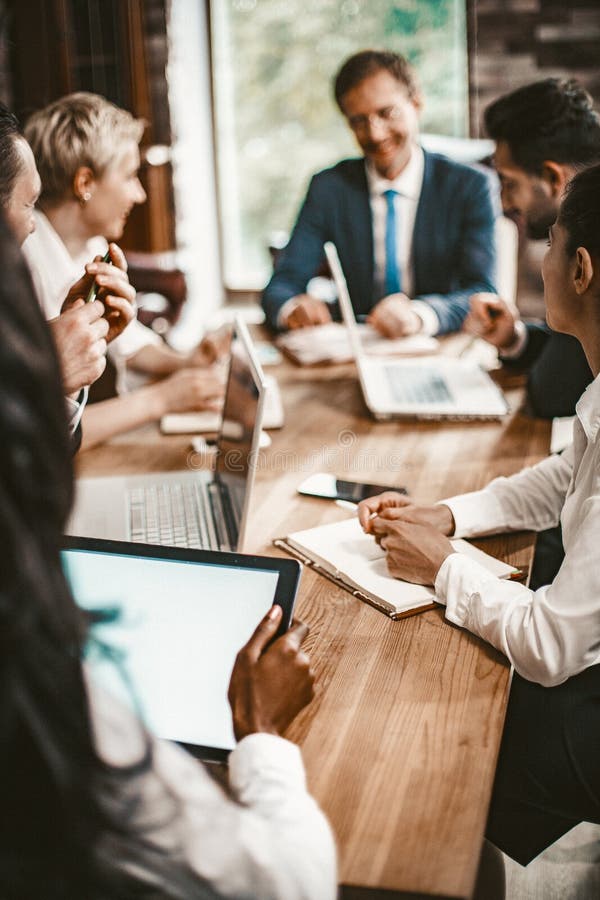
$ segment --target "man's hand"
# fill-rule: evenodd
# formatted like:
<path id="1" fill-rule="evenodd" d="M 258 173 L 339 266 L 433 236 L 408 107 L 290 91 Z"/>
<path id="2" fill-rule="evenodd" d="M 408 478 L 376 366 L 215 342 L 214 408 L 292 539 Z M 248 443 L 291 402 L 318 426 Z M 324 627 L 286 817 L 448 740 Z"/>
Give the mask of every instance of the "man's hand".
<path id="1" fill-rule="evenodd" d="M 411 301 L 403 292 L 389 295 L 377 303 L 367 318 L 367 323 L 373 327 L 383 336 L 389 339 L 393 339 L 419 333 L 422 329 L 422 320 L 412 307 Z"/>
<path id="2" fill-rule="evenodd" d="M 234 731 L 237 741 L 255 732 L 264 732 L 281 735 L 300 711 L 310 702 L 314 694 L 313 684 L 314 680 L 308 657 L 300 648 L 309 628 L 301 622 L 294 622 L 290 630 L 267 647 L 276 633 L 281 619 L 282 612 L 280 606 L 273 606 L 260 623 L 249 641 L 238 653 L 230 681 L 228 696 L 232 711 Z"/>
<path id="3" fill-rule="evenodd" d="M 65 313 L 81 298 L 86 297 L 95 279 L 99 287 L 97 298 L 103 303 L 105 310 L 105 318 L 109 326 L 106 338 L 108 344 L 119 335 L 135 316 L 135 301 L 136 291 L 130 283 L 127 274 L 127 265 L 124 254 L 116 244 L 112 243 L 109 246 L 112 264 L 102 262 L 102 257 L 97 256 L 94 261 L 86 265 L 84 274 L 70 289 L 60 311 Z"/>
<path id="4" fill-rule="evenodd" d="M 480 337 L 501 350 L 510 347 L 515 341 L 517 337 L 515 326 L 517 315 L 508 305 L 505 301 L 495 294 L 489 293 L 478 293 L 470 296 L 470 310 L 463 324 L 463 330 Z"/>
<path id="5" fill-rule="evenodd" d="M 427 505 L 416 504 L 406 495 L 390 491 L 361 501 L 358 507 L 358 516 L 361 526 L 366 533 L 374 533 L 373 523 L 376 517 L 392 522 L 396 521 L 431 526 L 444 535 L 453 535 L 455 528 L 454 518 L 450 509 L 445 504 Z"/>
<path id="6" fill-rule="evenodd" d="M 61 365 L 64 390 L 67 395 L 77 393 L 85 386 L 91 384 L 99 378 L 106 365 L 105 357 L 107 345 L 106 337 L 109 330 L 109 325 L 103 316 L 105 311 L 102 303 L 97 300 L 86 305 L 81 298 L 70 305 L 69 309 L 48 323 L 52 331 Z"/>
<path id="7" fill-rule="evenodd" d="M 371 530 L 380 546 L 386 551 L 388 570 L 392 576 L 417 584 L 433 585 L 443 561 L 454 552 L 451 542 L 433 525 L 421 525 L 411 522 L 377 516 L 371 522 Z"/>
<path id="8" fill-rule="evenodd" d="M 286 315 L 282 325 L 290 330 L 312 326 L 327 324 L 332 321 L 330 310 L 328 304 L 307 294 L 302 294 L 295 298 L 296 304 Z"/>

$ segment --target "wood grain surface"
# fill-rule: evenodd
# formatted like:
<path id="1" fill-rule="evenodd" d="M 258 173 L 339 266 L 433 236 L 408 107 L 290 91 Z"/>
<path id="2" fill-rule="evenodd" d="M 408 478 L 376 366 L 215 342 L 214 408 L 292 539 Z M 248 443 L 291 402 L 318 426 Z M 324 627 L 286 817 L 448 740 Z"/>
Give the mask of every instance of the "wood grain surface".
<path id="1" fill-rule="evenodd" d="M 441 608 L 395 622 L 307 569 L 302 578 L 297 614 L 311 626 L 306 645 L 316 673 L 317 697 L 292 725 L 288 736 L 302 746 L 310 788 L 332 822 L 337 839 L 343 897 L 470 897 L 473 889 L 508 694 L 509 669 L 504 658 L 480 640 L 445 622 Z M 286 415 L 285 428 L 272 434 L 272 447 L 261 452 L 246 551 L 281 555 L 271 541 L 292 531 L 344 518 L 350 514 L 331 502 L 297 495 L 296 488 L 311 472 L 328 471 L 341 477 L 405 486 L 413 497 L 426 502 L 481 487 L 496 475 L 509 475 L 546 455 L 549 444 L 549 423 L 526 417 L 520 410 L 522 387 L 512 384 L 507 391 L 512 412 L 503 422 L 465 423 L 375 423 L 367 414 L 352 365 L 300 369 L 286 362 L 271 370 L 279 379 Z M 191 451 L 189 437 L 161 437 L 156 427 L 146 427 L 79 456 L 78 467 L 81 475 L 122 474 L 206 466 L 206 460 Z M 517 566 L 530 566 L 534 537 L 519 534 L 483 539 L 477 545 Z"/>

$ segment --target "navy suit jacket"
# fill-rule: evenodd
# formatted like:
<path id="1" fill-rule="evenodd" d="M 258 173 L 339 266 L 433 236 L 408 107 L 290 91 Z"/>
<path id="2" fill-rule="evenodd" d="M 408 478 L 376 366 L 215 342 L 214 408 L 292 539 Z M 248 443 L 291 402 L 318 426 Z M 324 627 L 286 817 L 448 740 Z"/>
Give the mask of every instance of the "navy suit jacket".
<path id="1" fill-rule="evenodd" d="M 523 353 L 517 360 L 505 360 L 504 365 L 510 368 L 528 369 L 527 392 L 528 405 L 533 415 L 543 418 L 550 418 L 575 415 L 575 404 L 592 380 L 593 376 L 581 345 L 577 339 L 572 336 L 552 331 L 549 326 L 527 323 L 528 342 Z"/>
<path id="2" fill-rule="evenodd" d="M 468 298 L 473 292 L 494 291 L 496 255 L 494 228 L 499 206 L 493 179 L 482 171 L 454 162 L 441 155 L 425 152 L 423 182 L 416 215 L 413 239 L 414 299 L 424 300 L 435 310 L 440 322 L 439 333 L 458 330 L 468 310 Z M 372 217 L 364 159 L 348 159 L 314 176 L 286 249 L 281 254 L 272 277 L 263 294 L 263 306 L 269 323 L 275 328 L 279 310 L 288 299 L 305 291 L 308 282 L 317 272 L 324 259 L 323 243 L 330 240 L 336 245 L 356 315 L 368 313 L 383 295 L 374 286 L 374 259 Z"/>

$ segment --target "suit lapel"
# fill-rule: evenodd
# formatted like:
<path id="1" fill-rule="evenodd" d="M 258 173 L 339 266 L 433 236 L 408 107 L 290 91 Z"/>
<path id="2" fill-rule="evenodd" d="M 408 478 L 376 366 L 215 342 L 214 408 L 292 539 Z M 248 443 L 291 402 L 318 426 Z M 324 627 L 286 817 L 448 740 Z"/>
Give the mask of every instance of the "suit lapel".
<path id="1" fill-rule="evenodd" d="M 349 170 L 348 189 L 344 193 L 345 210 L 342 219 L 345 234 L 341 236 L 340 246 L 348 247 L 344 268 L 348 281 L 349 290 L 356 314 L 367 313 L 373 305 L 373 277 L 374 273 L 372 216 L 364 160 L 355 160 L 355 165 Z"/>
<path id="2" fill-rule="evenodd" d="M 413 255 L 414 283 L 413 292 L 415 296 L 422 292 L 423 280 L 427 263 L 427 250 L 431 237 L 434 224 L 432 216 L 436 207 L 436 198 L 432 196 L 434 160 L 428 152 L 424 151 L 424 165 L 422 186 L 416 213 L 413 237 Z"/>

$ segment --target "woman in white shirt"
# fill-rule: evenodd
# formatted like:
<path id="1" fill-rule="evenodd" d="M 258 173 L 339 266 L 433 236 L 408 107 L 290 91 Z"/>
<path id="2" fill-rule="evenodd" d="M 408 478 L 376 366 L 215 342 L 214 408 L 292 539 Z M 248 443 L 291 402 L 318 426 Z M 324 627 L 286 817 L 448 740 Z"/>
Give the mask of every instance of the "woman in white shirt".
<path id="1" fill-rule="evenodd" d="M 105 900 L 224 897 L 289 900 L 335 900 L 335 849 L 328 823 L 307 791 L 299 749 L 279 736 L 312 696 L 312 674 L 300 646 L 307 629 L 299 623 L 268 647 L 280 619 L 275 606 L 238 657 L 229 691 L 238 745 L 229 758 L 230 794 L 226 794 L 200 764 L 174 745 L 150 737 L 135 718 L 89 682 L 81 663 L 87 623 L 71 598 L 60 563 L 61 536 L 73 495 L 73 478 L 58 362 L 50 333 L 35 298 L 28 271 L 4 220 L 0 215 L 0 435 L 0 795 L 0 896 L 5 900 Z"/>
<path id="2" fill-rule="evenodd" d="M 579 821 L 600 821 L 600 539 L 600 165 L 577 174 L 568 188 L 550 237 L 543 270 L 548 325 L 579 339 L 595 378 L 577 403 L 572 446 L 511 478 L 497 478 L 483 490 L 445 500 L 435 506 L 422 506 L 391 492 L 361 503 L 359 514 L 364 530 L 373 534 L 387 553 L 390 574 L 410 581 L 432 584 L 450 622 L 468 628 L 506 654 L 515 670 L 487 832 L 488 839 L 524 865 Z M 514 530 L 545 530 L 561 521 L 566 556 L 554 581 L 533 591 L 522 585 L 493 578 L 478 564 L 454 552 L 446 535 L 465 537 Z"/>
<path id="3" fill-rule="evenodd" d="M 41 181 L 41 191 L 35 216 L 35 230 L 23 247 L 46 318 L 52 319 L 59 314 L 66 291 L 82 274 L 85 264 L 105 252 L 108 241 L 120 240 L 131 209 L 147 198 L 138 177 L 140 161 L 138 145 L 144 129 L 144 123 L 97 95 L 81 92 L 64 97 L 30 116 L 24 133 L 33 151 Z M 192 353 L 185 355 L 172 350 L 151 330 L 134 320 L 111 346 L 110 353 L 119 374 L 126 367 L 158 380 L 139 389 L 90 407 L 84 414 L 83 447 L 89 447 L 120 432 L 159 418 L 166 413 L 220 407 L 225 382 L 221 369 L 211 365 L 225 346 L 210 339 L 203 342 Z"/>

